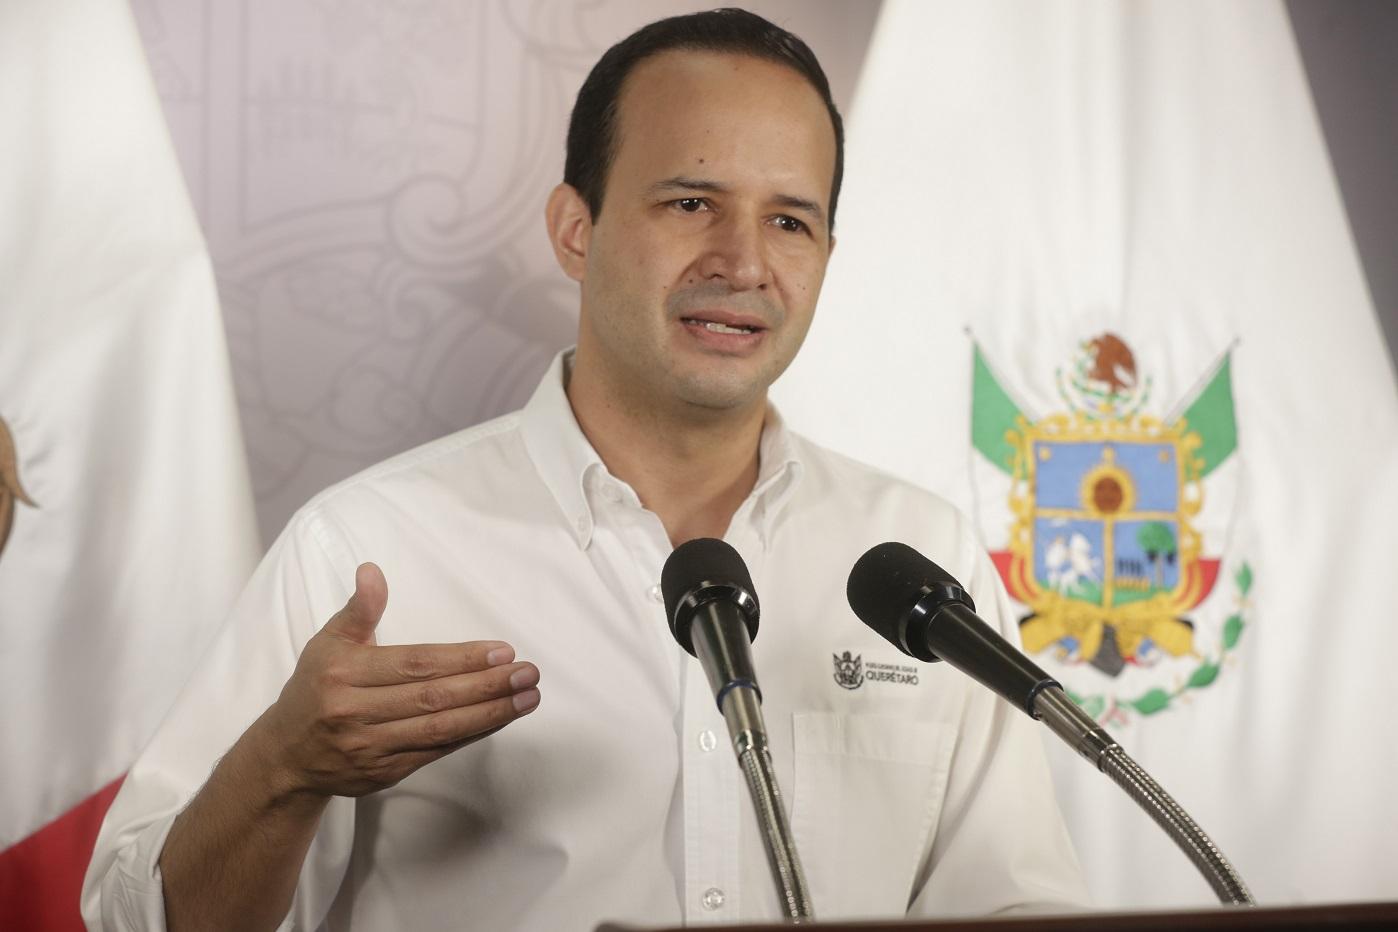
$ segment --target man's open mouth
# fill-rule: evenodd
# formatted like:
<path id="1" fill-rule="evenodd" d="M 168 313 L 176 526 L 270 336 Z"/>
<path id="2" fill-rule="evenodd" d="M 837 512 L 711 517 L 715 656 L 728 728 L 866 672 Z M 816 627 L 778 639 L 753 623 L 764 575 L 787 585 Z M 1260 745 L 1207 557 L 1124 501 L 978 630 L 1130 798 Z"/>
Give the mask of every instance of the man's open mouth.
<path id="1" fill-rule="evenodd" d="M 757 332 L 764 328 L 735 324 L 731 325 L 714 321 L 693 318 L 680 318 L 684 324 L 698 326 L 715 333 L 745 335 Z"/>

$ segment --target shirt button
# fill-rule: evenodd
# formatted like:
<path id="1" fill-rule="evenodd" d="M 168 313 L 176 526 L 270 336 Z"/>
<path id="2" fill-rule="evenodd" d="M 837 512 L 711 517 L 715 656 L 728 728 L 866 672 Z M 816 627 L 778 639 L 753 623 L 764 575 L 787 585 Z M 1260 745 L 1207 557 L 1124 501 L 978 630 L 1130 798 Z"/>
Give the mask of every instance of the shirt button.
<path id="1" fill-rule="evenodd" d="M 586 532 L 588 525 L 588 520 L 586 516 L 579 516 L 576 520 L 575 524 L 579 533 L 583 533 Z"/>
<path id="2" fill-rule="evenodd" d="M 658 603 L 663 603 L 664 599 L 662 590 L 660 584 L 652 585 L 648 590 L 648 594 L 651 599 Z"/>
<path id="3" fill-rule="evenodd" d="M 703 908 L 710 911 L 714 911 L 719 909 L 724 905 L 726 898 L 724 892 L 720 889 L 715 887 L 711 887 L 702 894 L 701 901 Z"/>
<path id="4" fill-rule="evenodd" d="M 711 752 L 717 748 L 717 738 L 715 734 L 712 730 L 706 729 L 699 733 L 698 742 L 700 749 L 705 752 Z M 722 896 L 720 891 L 720 897 Z"/>

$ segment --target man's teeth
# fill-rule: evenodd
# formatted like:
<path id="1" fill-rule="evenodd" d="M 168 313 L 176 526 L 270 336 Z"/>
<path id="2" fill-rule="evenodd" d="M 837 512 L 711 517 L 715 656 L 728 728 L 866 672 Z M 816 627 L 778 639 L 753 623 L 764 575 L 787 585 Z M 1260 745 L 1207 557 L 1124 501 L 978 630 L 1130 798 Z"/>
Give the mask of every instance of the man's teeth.
<path id="1" fill-rule="evenodd" d="M 752 328 L 739 326 L 731 326 L 716 322 L 708 321 L 702 321 L 701 324 L 709 331 L 718 333 L 735 334 L 749 334 L 754 332 Z"/>

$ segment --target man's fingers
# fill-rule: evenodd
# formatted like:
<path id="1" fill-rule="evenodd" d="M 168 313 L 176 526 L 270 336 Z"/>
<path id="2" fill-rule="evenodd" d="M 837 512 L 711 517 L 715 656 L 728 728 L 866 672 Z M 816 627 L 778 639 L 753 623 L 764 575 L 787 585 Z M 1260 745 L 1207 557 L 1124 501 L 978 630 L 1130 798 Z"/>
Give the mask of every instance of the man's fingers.
<path id="1" fill-rule="evenodd" d="M 375 563 L 364 563 L 357 568 L 355 582 L 356 588 L 344 607 L 329 620 L 323 630 L 343 639 L 365 644 L 374 644 L 374 631 L 385 610 L 388 594 L 386 580 L 380 568 Z"/>
<path id="2" fill-rule="evenodd" d="M 395 752 L 423 751 L 448 748 L 498 729 L 533 711 L 539 705 L 540 695 L 538 688 L 529 688 L 511 695 L 468 706 L 381 724 L 375 727 L 386 749 Z"/>
<path id="3" fill-rule="evenodd" d="M 489 737 L 504 728 L 503 724 L 452 743 L 424 750 L 414 750 L 398 752 L 390 758 L 394 767 L 401 768 L 404 776 L 408 775 L 425 766 L 451 754 L 471 744 Z"/>
<path id="4" fill-rule="evenodd" d="M 380 646 L 364 651 L 356 651 L 349 667 L 343 671 L 343 682 L 355 686 L 385 686 L 426 681 L 443 677 L 486 670 L 514 661 L 514 649 L 503 641 L 472 641 L 459 643 Z"/>
<path id="5" fill-rule="evenodd" d="M 421 682 L 374 687 L 357 691 L 357 699 L 364 703 L 364 722 L 380 723 L 406 719 L 473 705 L 514 694 L 538 685 L 540 673 L 532 663 L 520 662 L 476 672 L 441 677 Z"/>

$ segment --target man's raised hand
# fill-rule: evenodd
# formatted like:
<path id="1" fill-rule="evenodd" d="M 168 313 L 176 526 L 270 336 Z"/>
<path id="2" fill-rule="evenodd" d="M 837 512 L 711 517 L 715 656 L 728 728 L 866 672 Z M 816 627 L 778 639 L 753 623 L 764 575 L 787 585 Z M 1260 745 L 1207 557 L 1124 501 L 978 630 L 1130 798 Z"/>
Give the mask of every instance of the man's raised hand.
<path id="1" fill-rule="evenodd" d="M 356 571 L 356 590 L 346 604 L 306 645 L 281 695 L 258 723 L 260 743 L 273 764 L 284 789 L 321 795 L 359 796 L 394 785 L 420 767 L 494 731 L 535 709 L 539 701 L 539 672 L 532 663 L 514 661 L 514 649 L 500 641 L 378 647 L 374 632 L 387 603 L 387 583 L 378 566 L 365 562 Z"/>

